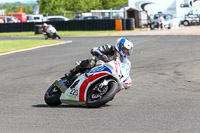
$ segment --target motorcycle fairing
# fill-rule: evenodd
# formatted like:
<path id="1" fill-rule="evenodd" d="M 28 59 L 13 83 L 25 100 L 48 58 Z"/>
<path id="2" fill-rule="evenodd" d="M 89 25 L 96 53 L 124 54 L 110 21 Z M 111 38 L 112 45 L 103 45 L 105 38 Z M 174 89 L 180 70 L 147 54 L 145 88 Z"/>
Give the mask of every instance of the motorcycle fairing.
<path id="1" fill-rule="evenodd" d="M 129 75 L 125 80 L 122 81 L 128 86 L 131 86 L 132 85 L 132 81 Z"/>
<path id="2" fill-rule="evenodd" d="M 129 86 L 133 85 L 132 84 L 132 81 L 129 75 L 129 74 L 126 69 L 120 69 L 122 74 L 121 76 L 120 74 L 120 81 L 124 83 Z"/>
<path id="3" fill-rule="evenodd" d="M 56 31 L 56 30 L 53 26 L 49 26 L 46 31 L 48 33 L 55 33 Z"/>
<path id="4" fill-rule="evenodd" d="M 121 71 L 117 71 L 120 78 L 120 81 L 127 85 L 127 86 L 131 86 L 132 85 L 132 81 L 129 74 L 131 66 L 131 64 L 129 60 L 127 58 L 126 63 L 121 63 L 123 62 L 119 63 L 118 63 L 115 61 L 116 70 L 120 69 L 119 70 Z"/>
<path id="5" fill-rule="evenodd" d="M 100 79 L 110 75 L 115 78 L 118 83 L 122 83 L 128 86 L 132 85 L 132 82 L 127 70 L 128 70 L 129 66 L 124 65 L 126 64 L 119 63 L 116 61 L 112 61 L 105 64 L 105 63 L 99 66 L 97 66 L 93 68 L 87 72 L 83 74 L 81 74 L 65 92 L 61 94 L 60 100 L 64 103 L 69 103 L 73 102 L 73 104 L 85 104 L 88 90 L 91 85 Z M 124 88 L 122 84 L 117 84 L 119 85 L 119 89 L 123 89 Z"/>
<path id="6" fill-rule="evenodd" d="M 100 73 L 96 73 L 87 78 L 88 77 L 84 74 L 80 75 L 73 83 L 66 91 L 64 91 L 66 92 L 61 94 L 60 100 L 65 103 L 69 103 L 69 101 L 74 102 L 72 101 L 79 102 L 81 103 L 84 104 L 86 100 L 87 92 L 88 88 L 96 81 L 103 77 L 108 76 L 106 75 L 110 75 L 110 74 L 106 72 L 102 72 Z M 76 81 L 79 81 L 76 86 L 72 87 L 74 83 L 78 82 Z M 79 104 L 78 102 L 77 104 Z"/>
<path id="7" fill-rule="evenodd" d="M 79 101 L 81 102 L 85 102 L 86 100 L 87 91 L 88 89 L 91 85 L 93 83 L 99 79 L 108 75 L 110 74 L 107 73 L 98 73 L 94 75 L 93 75 L 87 79 L 83 82 L 80 88 L 79 97 Z"/>
<path id="8" fill-rule="evenodd" d="M 95 73 L 103 71 L 108 71 L 106 72 L 112 73 L 112 72 L 108 67 L 104 65 L 105 66 L 95 67 L 87 72 L 85 73 Z"/>

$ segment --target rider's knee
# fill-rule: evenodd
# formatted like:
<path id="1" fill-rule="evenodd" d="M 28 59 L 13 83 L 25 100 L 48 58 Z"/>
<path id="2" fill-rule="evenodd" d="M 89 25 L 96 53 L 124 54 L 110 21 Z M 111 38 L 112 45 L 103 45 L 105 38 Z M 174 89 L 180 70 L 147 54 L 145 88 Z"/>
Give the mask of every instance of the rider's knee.
<path id="1" fill-rule="evenodd" d="M 95 62 L 96 64 L 95 60 L 91 59 L 92 60 L 87 59 L 82 61 L 81 60 L 80 66 L 83 68 L 88 68 L 89 69 L 95 66 Z"/>
<path id="2" fill-rule="evenodd" d="M 96 62 L 96 60 L 92 59 L 88 62 L 91 62 L 89 64 L 91 69 L 92 68 L 95 66 Z"/>
<path id="3" fill-rule="evenodd" d="M 84 68 L 86 68 L 89 64 L 89 60 L 83 60 L 82 62 L 81 60 L 80 66 Z"/>

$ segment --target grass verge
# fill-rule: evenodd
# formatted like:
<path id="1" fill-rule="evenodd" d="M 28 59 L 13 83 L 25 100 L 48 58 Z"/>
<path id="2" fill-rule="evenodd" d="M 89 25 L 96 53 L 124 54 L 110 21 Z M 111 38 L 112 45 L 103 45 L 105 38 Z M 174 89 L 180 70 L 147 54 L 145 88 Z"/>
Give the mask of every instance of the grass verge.
<path id="1" fill-rule="evenodd" d="M 31 48 L 39 46 L 41 46 L 53 44 L 61 42 L 62 41 L 54 40 L 1 40 L 0 43 L 0 53 L 4 53 L 13 51 L 18 50 L 24 49 Z M 116 30 L 110 31 L 58 31 L 58 33 L 61 37 L 64 36 L 84 36 L 91 35 L 89 36 L 96 35 L 117 35 L 125 33 L 134 32 L 136 32 L 142 30 L 138 28 L 138 29 L 133 30 L 129 31 L 114 31 Z M 29 32 L 16 32 L 4 33 L 0 33 L 0 37 L 43 37 L 43 34 L 39 34 L 35 35 L 35 32 L 31 31 Z"/>
<path id="2" fill-rule="evenodd" d="M 125 33 L 134 32 L 141 30 L 142 29 L 134 29 L 136 30 L 126 31 L 114 31 L 116 30 L 110 31 L 58 31 L 58 34 L 61 36 L 78 36 L 93 35 L 114 35 L 121 34 Z M 32 32 L 16 32 L 4 33 L 0 33 L 0 37 L 40 37 L 44 35 L 40 34 L 36 34 L 35 36 L 35 33 L 31 31 Z"/>
<path id="3" fill-rule="evenodd" d="M 132 31 L 116 31 L 112 30 L 114 31 L 60 31 L 57 33 L 61 36 L 80 36 L 95 35 L 116 35 L 130 32 L 134 32 Z"/>
<path id="4" fill-rule="evenodd" d="M 49 45 L 52 44 L 60 43 L 63 41 L 55 40 L 1 40 L 0 43 L 0 53 L 4 53 L 13 51 L 20 50 L 24 49 L 31 48 L 39 46 Z"/>

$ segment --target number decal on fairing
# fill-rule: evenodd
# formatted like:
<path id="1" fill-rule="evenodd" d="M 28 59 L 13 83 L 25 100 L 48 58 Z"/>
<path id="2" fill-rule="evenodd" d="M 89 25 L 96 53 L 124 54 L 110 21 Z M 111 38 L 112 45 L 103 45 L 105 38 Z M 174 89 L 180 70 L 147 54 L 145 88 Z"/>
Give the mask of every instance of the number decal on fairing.
<path id="1" fill-rule="evenodd" d="M 70 94 L 76 96 L 78 96 L 78 90 L 74 89 L 71 88 Z"/>

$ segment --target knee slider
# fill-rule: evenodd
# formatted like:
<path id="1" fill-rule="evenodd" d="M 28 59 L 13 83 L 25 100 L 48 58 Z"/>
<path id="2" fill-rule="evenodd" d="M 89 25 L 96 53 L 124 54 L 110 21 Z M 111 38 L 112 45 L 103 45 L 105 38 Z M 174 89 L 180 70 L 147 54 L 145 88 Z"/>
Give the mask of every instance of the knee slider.
<path id="1" fill-rule="evenodd" d="M 92 59 L 91 61 L 90 59 L 90 63 L 88 64 L 90 64 L 90 68 L 94 67 L 96 63 L 96 61 Z"/>

